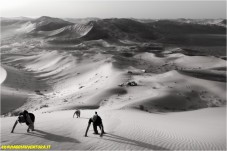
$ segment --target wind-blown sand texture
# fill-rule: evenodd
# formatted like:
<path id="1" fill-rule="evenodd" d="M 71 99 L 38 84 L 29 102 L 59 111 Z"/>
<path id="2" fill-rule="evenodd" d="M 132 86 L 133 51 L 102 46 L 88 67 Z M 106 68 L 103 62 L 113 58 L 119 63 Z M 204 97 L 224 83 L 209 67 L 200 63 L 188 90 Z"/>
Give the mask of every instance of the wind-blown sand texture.
<path id="1" fill-rule="evenodd" d="M 103 118 L 104 126 L 106 133 L 102 138 L 98 135 L 94 135 L 92 128 L 88 133 L 88 137 L 84 137 L 85 132 L 89 118 L 94 114 L 94 110 L 82 110 L 81 118 L 71 118 L 74 112 L 73 110 L 67 111 L 55 112 L 43 114 L 36 114 L 37 118 L 35 126 L 36 131 L 30 133 L 26 133 L 26 125 L 18 125 L 13 134 L 10 133 L 12 125 L 16 117 L 4 118 L 2 120 L 2 142 L 4 144 L 43 144 L 52 145 L 52 150 L 60 149 L 69 150 L 67 149 L 102 150 L 129 150 L 133 149 L 138 150 L 142 150 L 146 149 L 153 150 L 203 150 L 209 149 L 210 150 L 223 150 L 226 146 L 226 139 L 225 135 L 226 127 L 225 118 L 218 115 L 225 114 L 225 108 L 221 108 L 219 109 L 215 108 L 213 109 L 203 109 L 199 111 L 194 111 L 165 114 L 147 114 L 146 112 L 135 110 L 98 110 L 99 115 Z"/>
<path id="2" fill-rule="evenodd" d="M 52 145 L 52 150 L 226 150 L 226 60 L 222 58 L 226 54 L 220 51 L 221 55 L 210 55 L 208 50 L 206 55 L 202 54 L 201 50 L 189 50 L 189 46 L 184 43 L 179 46 L 175 44 L 170 44 L 169 38 L 161 28 L 162 22 L 152 22 L 152 25 L 125 19 L 116 19 L 98 20 L 82 24 L 76 24 L 56 18 L 41 17 L 35 20 L 16 22 L 9 26 L 4 26 L 1 58 L 1 144 L 43 144 Z M 27 133 L 25 124 L 18 124 L 13 134 L 10 132 L 19 112 L 24 110 L 28 110 L 36 115 L 35 127 L 36 131 Z M 88 133 L 88 137 L 84 137 L 89 118 L 93 116 L 96 110 L 101 117 L 106 134 L 102 137 L 94 135 L 92 126 Z M 155 30 L 168 37 L 162 42 L 153 31 L 153 25 L 161 27 Z M 74 109 L 81 109 L 81 118 L 73 118 Z M 215 26 L 217 33 L 222 31 L 224 27 Z M 208 34 L 211 27 L 203 25 Z M 200 29 L 200 25 L 185 25 Z M 156 42 L 148 40 L 152 34 Z M 137 86 L 131 86 L 134 81 Z M 128 29 L 123 28 L 127 25 Z M 6 30 L 5 28 L 15 30 Z M 217 47 L 226 47 L 222 45 Z"/>

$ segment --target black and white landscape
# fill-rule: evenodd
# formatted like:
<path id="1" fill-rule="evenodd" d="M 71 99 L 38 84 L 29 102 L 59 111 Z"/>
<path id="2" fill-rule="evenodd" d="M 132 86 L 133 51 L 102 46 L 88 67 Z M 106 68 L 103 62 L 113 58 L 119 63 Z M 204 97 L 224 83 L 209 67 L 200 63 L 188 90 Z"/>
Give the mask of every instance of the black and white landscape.
<path id="1" fill-rule="evenodd" d="M 82 19 L 70 18 L 56 18 L 48 16 L 43 16 L 36 18 L 19 17 L 15 18 L 1 18 L 1 125 L 1 144 L 43 144 L 52 145 L 52 150 L 142 150 L 146 149 L 153 150 L 226 150 L 226 19 L 150 19 L 116 18 L 101 19 L 97 18 L 86 18 Z M 36 115 L 35 127 L 38 131 L 27 133 L 25 124 L 16 126 L 15 133 L 10 132 L 19 112 L 24 110 L 28 110 Z M 83 137 L 89 120 L 96 110 L 102 118 L 106 134 L 102 137 L 93 134 L 92 128 L 89 132 L 88 137 Z M 81 109 L 81 118 L 72 118 L 75 109 Z"/>

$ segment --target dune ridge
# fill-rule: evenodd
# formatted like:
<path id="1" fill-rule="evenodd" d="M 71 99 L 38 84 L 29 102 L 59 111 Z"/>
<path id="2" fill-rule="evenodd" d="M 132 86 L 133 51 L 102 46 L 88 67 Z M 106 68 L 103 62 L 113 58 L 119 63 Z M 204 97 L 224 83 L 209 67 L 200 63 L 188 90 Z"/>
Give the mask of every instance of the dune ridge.
<path id="1" fill-rule="evenodd" d="M 5 74 L 1 75 L 1 129 L 1 145 L 14 144 L 45 144 L 52 145 L 53 150 L 175 150 L 226 150 L 226 51 L 226 45 L 225 41 L 226 27 L 220 26 L 215 20 L 155 20 L 114 18 L 108 19 L 88 19 L 82 20 L 62 19 L 44 16 L 36 19 L 20 18 L 9 20 L 3 20 L 1 54 L 1 69 Z M 36 131 L 27 133 L 26 126 L 22 124 L 17 126 L 14 133 L 9 133 L 19 113 L 25 110 L 34 113 L 36 117 L 35 127 Z M 89 118 L 93 116 L 96 110 L 101 117 L 106 134 L 102 137 L 93 134 L 93 129 L 89 130 L 88 137 L 84 137 Z M 81 110 L 81 118 L 72 118 L 76 108 Z"/>
<path id="2" fill-rule="evenodd" d="M 5 69 L 1 66 L 0 69 L 1 76 L 0 77 L 0 85 L 3 81 L 4 83 L 5 78 L 6 80 L 7 73 Z"/>

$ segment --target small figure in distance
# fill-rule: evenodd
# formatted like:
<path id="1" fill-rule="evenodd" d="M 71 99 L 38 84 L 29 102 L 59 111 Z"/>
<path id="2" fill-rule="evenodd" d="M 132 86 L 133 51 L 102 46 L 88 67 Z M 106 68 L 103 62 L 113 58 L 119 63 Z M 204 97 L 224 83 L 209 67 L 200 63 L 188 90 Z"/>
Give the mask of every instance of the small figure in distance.
<path id="1" fill-rule="evenodd" d="M 80 118 L 80 110 L 79 109 L 76 109 L 75 113 L 74 111 L 73 119 L 76 113 L 78 119 L 79 116 Z"/>
<path id="2" fill-rule="evenodd" d="M 85 137 L 87 137 L 87 134 L 91 123 L 93 123 L 94 134 L 98 134 L 97 126 L 99 126 L 99 127 L 101 131 L 100 137 L 104 136 L 102 135 L 105 134 L 104 129 L 104 128 L 101 117 L 99 116 L 98 115 L 96 111 L 95 114 L 95 115 L 89 119 L 87 128 L 85 133 Z"/>
<path id="3" fill-rule="evenodd" d="M 18 118 L 15 123 L 12 129 L 11 133 L 13 133 L 15 128 L 19 121 L 19 123 L 25 123 L 26 123 L 26 124 L 28 127 L 27 132 L 31 131 L 30 130 L 34 131 L 34 129 L 35 115 L 33 113 L 29 113 L 27 112 L 29 111 L 25 110 L 19 114 Z"/>

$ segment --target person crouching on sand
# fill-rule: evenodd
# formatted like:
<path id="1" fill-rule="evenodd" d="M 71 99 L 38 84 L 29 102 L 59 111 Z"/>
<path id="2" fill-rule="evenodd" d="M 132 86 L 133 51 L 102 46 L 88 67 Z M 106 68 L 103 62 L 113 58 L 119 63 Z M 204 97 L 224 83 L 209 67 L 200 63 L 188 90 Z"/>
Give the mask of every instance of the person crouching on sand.
<path id="1" fill-rule="evenodd" d="M 101 136 L 106 132 L 104 132 L 104 128 L 101 117 L 99 116 L 98 115 L 96 111 L 95 114 L 95 115 L 89 119 L 87 128 L 85 133 L 85 137 L 87 137 L 87 134 L 91 123 L 93 123 L 93 127 L 95 135 L 96 134 L 98 134 L 97 126 L 99 126 L 99 127 L 101 131 L 100 137 Z"/>
<path id="2" fill-rule="evenodd" d="M 73 119 L 76 113 L 78 119 L 79 116 L 80 118 L 80 110 L 77 109 L 74 113 L 73 117 Z"/>
<path id="3" fill-rule="evenodd" d="M 11 133 L 13 133 L 15 128 L 19 121 L 19 123 L 25 123 L 26 123 L 26 124 L 28 127 L 27 132 L 31 131 L 30 130 L 34 131 L 34 129 L 35 115 L 32 113 L 28 113 L 28 111 L 24 110 L 24 112 L 20 113 L 18 118 L 15 123 L 12 129 Z"/>

